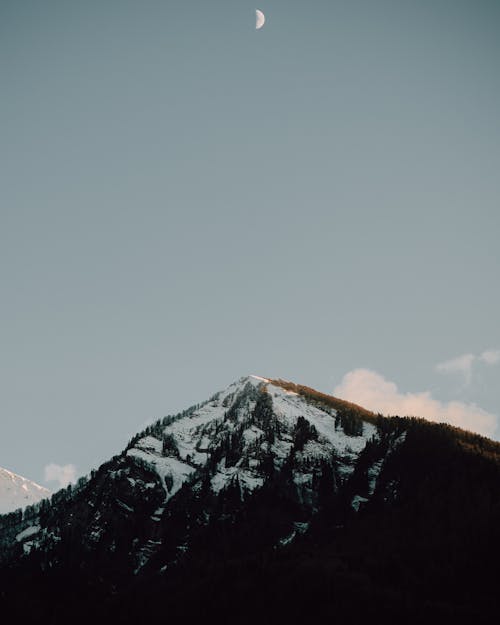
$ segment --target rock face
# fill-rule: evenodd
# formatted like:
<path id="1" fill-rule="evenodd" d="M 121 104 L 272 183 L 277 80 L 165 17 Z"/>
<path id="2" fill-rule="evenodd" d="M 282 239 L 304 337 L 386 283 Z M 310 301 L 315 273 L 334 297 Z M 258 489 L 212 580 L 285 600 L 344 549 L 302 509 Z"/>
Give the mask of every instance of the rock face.
<path id="1" fill-rule="evenodd" d="M 5 514 L 38 502 L 46 497 L 50 496 L 50 492 L 43 487 L 25 478 L 0 467 L 0 514 Z"/>
<path id="2" fill-rule="evenodd" d="M 492 539 L 499 531 L 495 520 L 500 520 L 500 445 L 477 436 L 417 419 L 383 418 L 346 402 L 291 383 L 250 376 L 241 379 L 203 403 L 177 415 L 163 418 L 132 439 L 126 449 L 79 483 L 26 510 L 0 517 L 0 595 L 11 614 L 25 622 L 61 623 L 81 616 L 82 620 L 133 622 L 140 618 L 178 617 L 189 623 L 217 617 L 218 622 L 253 622 L 265 612 L 269 622 L 293 622 L 332 613 L 348 618 L 350 601 L 364 617 L 372 599 L 397 616 L 407 616 L 408 606 L 429 606 L 432 613 L 454 614 L 463 581 L 458 576 L 473 562 L 488 566 L 480 541 L 471 547 L 470 532 L 476 530 Z M 449 556 L 461 549 L 453 575 L 449 573 Z M 424 570 L 422 557 L 434 559 L 434 574 Z M 28 607 L 19 600 L 28 586 L 33 599 Z M 433 597 L 435 577 L 441 580 L 441 596 Z M 460 605 L 461 614 L 477 617 L 470 606 Z M 466 586 L 477 605 L 474 585 L 478 578 Z M 242 614 L 241 601 L 248 604 Z"/>

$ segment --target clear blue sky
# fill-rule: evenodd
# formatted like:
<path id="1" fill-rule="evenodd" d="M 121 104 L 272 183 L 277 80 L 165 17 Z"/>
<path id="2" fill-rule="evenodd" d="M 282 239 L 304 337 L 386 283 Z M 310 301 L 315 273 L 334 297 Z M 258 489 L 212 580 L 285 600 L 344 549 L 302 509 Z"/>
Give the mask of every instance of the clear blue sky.
<path id="1" fill-rule="evenodd" d="M 254 5 L 246 0 L 0 0 L 0 465 L 43 483 L 45 464 L 74 464 L 81 474 L 121 449 L 129 437 L 146 422 L 196 403 L 246 373 L 283 377 L 332 392 L 352 369 L 367 368 L 397 385 L 399 394 L 425 392 L 441 403 L 456 400 L 500 416 L 500 365 L 481 357 L 485 350 L 500 350 L 500 175 L 500 3 L 486 0 L 270 0 L 257 5 L 268 17 L 263 30 L 254 30 Z M 436 364 L 467 354 L 475 356 L 467 365 L 436 370 Z"/>

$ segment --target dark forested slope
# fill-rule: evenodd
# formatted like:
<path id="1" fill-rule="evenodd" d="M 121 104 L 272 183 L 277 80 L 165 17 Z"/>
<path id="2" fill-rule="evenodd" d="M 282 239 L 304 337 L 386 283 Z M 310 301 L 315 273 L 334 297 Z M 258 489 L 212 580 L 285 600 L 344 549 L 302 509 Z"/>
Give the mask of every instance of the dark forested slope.
<path id="1" fill-rule="evenodd" d="M 498 615 L 497 578 L 500 544 L 500 444 L 468 432 L 414 418 L 386 418 L 308 388 L 281 381 L 251 377 L 241 379 L 211 399 L 176 416 L 164 418 L 132 439 L 128 447 L 80 483 L 29 509 L 0 518 L 0 611 L 22 623 L 117 622 L 249 623 L 360 622 L 398 619 L 415 623 L 424 621 L 489 622 Z"/>

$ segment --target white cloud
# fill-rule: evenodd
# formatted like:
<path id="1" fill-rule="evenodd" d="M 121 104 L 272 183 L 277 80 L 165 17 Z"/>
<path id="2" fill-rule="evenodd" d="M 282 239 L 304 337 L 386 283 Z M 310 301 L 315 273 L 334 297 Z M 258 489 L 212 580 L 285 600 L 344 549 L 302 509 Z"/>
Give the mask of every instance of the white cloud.
<path id="1" fill-rule="evenodd" d="M 496 416 L 485 411 L 474 404 L 465 403 L 457 401 L 444 402 L 434 399 L 428 391 L 413 393 L 401 393 L 394 382 L 387 380 L 381 375 L 374 371 L 366 369 L 355 369 L 344 376 L 340 385 L 335 388 L 333 393 L 338 397 L 358 404 L 375 412 L 379 412 L 386 415 L 415 416 L 423 417 L 431 421 L 444 422 L 491 437 L 495 432 L 498 420 Z"/>
<path id="2" fill-rule="evenodd" d="M 76 468 L 73 464 L 69 464 L 62 466 L 54 463 L 50 463 L 44 467 L 44 478 L 46 482 L 58 482 L 60 487 L 64 487 L 71 483 L 76 483 Z"/>
<path id="3" fill-rule="evenodd" d="M 494 365 L 500 362 L 500 350 L 486 350 L 479 356 L 479 360 L 489 365 Z"/>
<path id="4" fill-rule="evenodd" d="M 473 367 L 478 361 L 487 365 L 494 365 L 500 363 L 500 350 L 490 349 L 482 352 L 481 354 L 477 355 L 470 353 L 439 363 L 435 366 L 435 370 L 440 373 L 449 374 L 453 374 L 455 373 L 463 375 L 466 383 L 469 384 L 471 380 Z"/>
<path id="5" fill-rule="evenodd" d="M 435 368 L 439 373 L 458 373 L 464 376 L 466 383 L 470 383 L 472 371 L 472 366 L 477 357 L 473 354 L 465 354 L 458 357 L 437 364 Z"/>

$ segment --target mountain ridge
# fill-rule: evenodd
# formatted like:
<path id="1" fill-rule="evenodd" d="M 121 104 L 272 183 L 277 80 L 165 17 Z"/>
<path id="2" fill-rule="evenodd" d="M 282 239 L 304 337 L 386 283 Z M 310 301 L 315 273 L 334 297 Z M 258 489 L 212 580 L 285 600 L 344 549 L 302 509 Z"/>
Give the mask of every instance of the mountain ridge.
<path id="1" fill-rule="evenodd" d="M 205 616 L 189 598 L 191 586 L 209 607 L 207 614 L 214 617 L 223 596 L 231 607 L 231 622 L 247 622 L 238 607 L 243 588 L 261 595 L 249 609 L 248 623 L 267 610 L 275 623 L 303 621 L 313 608 L 319 617 L 332 611 L 352 620 L 342 597 L 349 597 L 365 617 L 377 601 L 383 615 L 408 616 L 408 604 L 418 611 L 480 619 L 485 612 L 476 602 L 488 599 L 489 577 L 469 578 L 470 566 L 492 567 L 500 542 L 500 443 L 445 425 L 408 417 L 383 417 L 355 405 L 295 383 L 246 375 L 205 401 L 175 415 L 162 418 L 133 437 L 125 448 L 89 476 L 37 505 L 0 518 L 0 595 L 15 616 L 21 615 L 25 622 L 39 622 L 41 612 L 49 623 L 63 623 L 71 614 L 71 601 L 83 602 L 82 622 L 90 618 L 131 622 L 147 614 L 153 619 L 163 612 L 157 598 L 167 596 L 168 613 L 193 623 Z M 315 607 L 293 611 L 262 589 L 259 578 L 296 606 L 296 582 Z M 17 605 L 26 580 L 35 589 L 32 608 Z M 64 588 L 72 600 L 53 595 L 55 588 Z M 426 558 L 433 557 L 433 570 L 424 572 Z M 447 569 L 450 559 L 456 561 L 454 571 Z M 465 587 L 472 598 L 464 605 Z M 331 599 L 316 594 L 321 587 Z M 85 603 L 87 595 L 96 599 Z"/>

